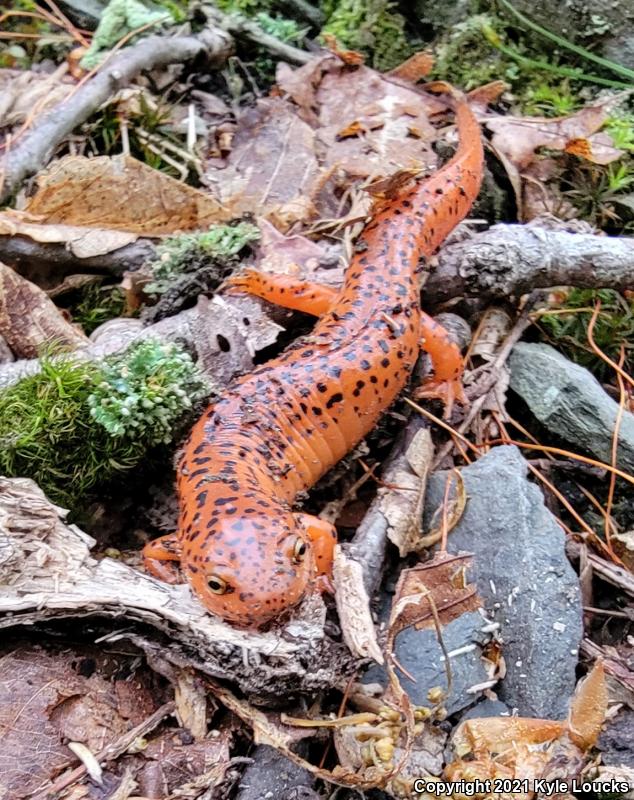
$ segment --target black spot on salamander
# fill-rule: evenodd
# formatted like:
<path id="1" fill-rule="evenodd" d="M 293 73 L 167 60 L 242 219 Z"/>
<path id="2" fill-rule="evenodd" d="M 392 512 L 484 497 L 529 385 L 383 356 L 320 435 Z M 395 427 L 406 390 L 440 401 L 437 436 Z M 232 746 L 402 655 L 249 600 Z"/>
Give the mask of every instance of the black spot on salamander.
<path id="1" fill-rule="evenodd" d="M 323 412 L 321 408 L 317 406 L 313 406 L 312 409 L 313 414 L 315 414 L 315 416 L 320 416 L 324 413 Z"/>
<path id="2" fill-rule="evenodd" d="M 382 368 L 388 368 L 390 365 L 390 360 L 387 358 L 383 358 L 380 363 Z"/>
<path id="3" fill-rule="evenodd" d="M 202 508 L 204 505 L 206 501 L 208 492 L 206 490 L 197 495 L 196 499 L 197 505 L 198 508 Z"/>
<path id="4" fill-rule="evenodd" d="M 371 364 L 366 359 L 362 359 L 360 362 L 360 367 L 365 371 L 369 370 L 371 368 Z"/>
<path id="5" fill-rule="evenodd" d="M 326 408 L 329 409 L 333 407 L 337 403 L 343 401 L 343 395 L 340 391 L 331 395 L 326 404 Z"/>
<path id="6" fill-rule="evenodd" d="M 205 451 L 206 445 L 205 443 L 204 443 L 197 446 L 194 451 L 193 451 L 195 455 L 198 455 Z"/>
<path id="7" fill-rule="evenodd" d="M 327 385 L 321 382 L 316 384 L 317 388 L 320 393 L 324 393 L 327 391 L 328 387 Z"/>

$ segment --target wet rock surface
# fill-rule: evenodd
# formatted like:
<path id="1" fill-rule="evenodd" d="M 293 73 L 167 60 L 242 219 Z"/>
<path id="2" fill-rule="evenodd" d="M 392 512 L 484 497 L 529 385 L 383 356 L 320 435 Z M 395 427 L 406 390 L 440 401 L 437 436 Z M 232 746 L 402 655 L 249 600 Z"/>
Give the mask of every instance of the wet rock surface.
<path id="1" fill-rule="evenodd" d="M 608 396 L 599 383 L 588 370 L 570 361 L 548 345 L 532 343 L 518 343 L 513 350 L 509 362 L 511 369 L 510 386 L 527 404 L 532 412 L 543 425 L 569 442 L 581 447 L 603 461 L 610 463 L 613 433 L 619 408 L 618 404 Z M 622 470 L 634 471 L 634 414 L 624 411 L 620 422 L 617 464 Z"/>
<path id="2" fill-rule="evenodd" d="M 521 715 L 558 719 L 564 719 L 575 683 L 577 652 L 582 632 L 582 614 L 578 579 L 564 553 L 564 532 L 545 506 L 541 490 L 527 480 L 527 464 L 516 447 L 497 447 L 475 463 L 461 470 L 468 499 L 464 515 L 449 536 L 448 551 L 454 553 L 467 551 L 474 554 L 470 577 L 476 584 L 486 610 L 499 624 L 507 673 L 495 689 L 501 701 Z M 429 525 L 433 512 L 442 504 L 448 472 L 431 476 L 427 491 L 425 522 Z M 422 649 L 419 658 L 422 667 L 427 659 Z"/>

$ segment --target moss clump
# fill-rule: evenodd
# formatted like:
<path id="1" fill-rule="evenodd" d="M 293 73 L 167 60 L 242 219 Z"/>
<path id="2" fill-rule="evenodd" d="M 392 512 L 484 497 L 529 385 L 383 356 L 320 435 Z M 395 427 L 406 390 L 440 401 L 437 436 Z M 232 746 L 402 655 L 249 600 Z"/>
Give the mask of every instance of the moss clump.
<path id="1" fill-rule="evenodd" d="M 171 429 L 195 399 L 202 397 L 208 392 L 202 377 L 187 354 L 176 346 L 155 341 L 144 341 L 101 364 L 76 361 L 69 357 L 43 358 L 41 373 L 26 378 L 0 393 L 0 472 L 5 475 L 33 478 L 52 500 L 74 510 L 80 509 L 97 487 L 106 485 L 137 465 L 157 443 L 169 441 Z"/>
<path id="2" fill-rule="evenodd" d="M 601 300 L 601 309 L 594 326 L 593 337 L 600 349 L 613 360 L 619 361 L 621 342 L 626 350 L 625 370 L 631 370 L 634 365 L 634 299 L 627 299 L 615 290 L 598 290 L 572 289 L 564 301 L 557 309 L 558 313 L 546 314 L 541 317 L 541 324 L 551 341 L 574 361 L 590 369 L 600 378 L 608 378 L 613 372 L 612 368 L 596 355 L 589 346 L 587 334 L 589 325 L 597 300 Z"/>
<path id="3" fill-rule="evenodd" d="M 393 68 L 408 58 L 415 51 L 405 37 L 405 18 L 394 10 L 395 4 L 389 0 L 338 0 L 338 2 L 327 2 L 324 9 L 328 19 L 321 33 L 332 34 L 343 47 L 363 52 L 369 59 L 369 63 L 378 70 L 385 71 Z"/>
<path id="4" fill-rule="evenodd" d="M 150 265 L 153 273 L 153 280 L 144 288 L 149 295 L 162 295 L 171 289 L 185 275 L 197 271 L 213 260 L 229 260 L 229 266 L 233 265 L 232 259 L 250 243 L 260 238 L 260 232 L 256 225 L 245 222 L 240 222 L 234 225 L 213 225 L 207 232 L 183 235 L 166 239 L 157 249 L 157 260 Z"/>

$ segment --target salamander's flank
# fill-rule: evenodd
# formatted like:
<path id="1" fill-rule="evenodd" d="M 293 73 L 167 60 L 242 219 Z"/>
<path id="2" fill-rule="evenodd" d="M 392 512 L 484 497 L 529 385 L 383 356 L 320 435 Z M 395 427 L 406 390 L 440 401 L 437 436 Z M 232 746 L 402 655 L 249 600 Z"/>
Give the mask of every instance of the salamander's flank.
<path id="1" fill-rule="evenodd" d="M 295 496 L 315 483 L 371 430 L 405 385 L 421 348 L 431 355 L 434 374 L 422 389 L 425 396 L 442 398 L 448 406 L 461 397 L 462 358 L 442 328 L 420 310 L 418 271 L 420 257 L 429 257 L 468 212 L 480 187 L 483 155 L 479 127 L 463 99 L 454 100 L 461 143 L 453 159 L 428 180 L 403 188 L 396 198 L 383 202 L 363 231 L 357 253 L 352 259 L 341 290 L 249 271 L 232 280 L 233 286 L 295 309 L 320 316 L 311 335 L 297 341 L 282 354 L 234 383 L 219 402 L 208 408 L 192 430 L 178 463 L 179 522 L 177 532 L 149 544 L 144 551 L 146 566 L 156 575 L 170 581 L 178 579 L 177 564 L 206 608 L 226 620 L 247 627 L 261 626 L 292 606 L 330 574 L 336 530 L 326 522 L 291 508 Z"/>

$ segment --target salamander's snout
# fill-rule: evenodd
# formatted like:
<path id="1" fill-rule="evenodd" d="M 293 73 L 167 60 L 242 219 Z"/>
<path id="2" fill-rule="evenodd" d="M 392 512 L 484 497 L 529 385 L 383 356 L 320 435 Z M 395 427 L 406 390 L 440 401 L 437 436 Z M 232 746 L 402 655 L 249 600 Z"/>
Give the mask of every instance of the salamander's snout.
<path id="1" fill-rule="evenodd" d="M 303 531 L 296 529 L 292 515 L 288 515 L 288 520 L 269 519 L 266 525 L 262 520 L 253 518 L 238 520 L 238 530 L 235 520 L 231 520 L 230 527 L 218 529 L 208 541 L 210 546 L 188 556 L 186 544 L 183 561 L 187 578 L 194 592 L 207 610 L 227 621 L 242 627 L 260 627 L 297 604 L 307 592 L 315 572 L 314 556 L 311 544 Z"/>

